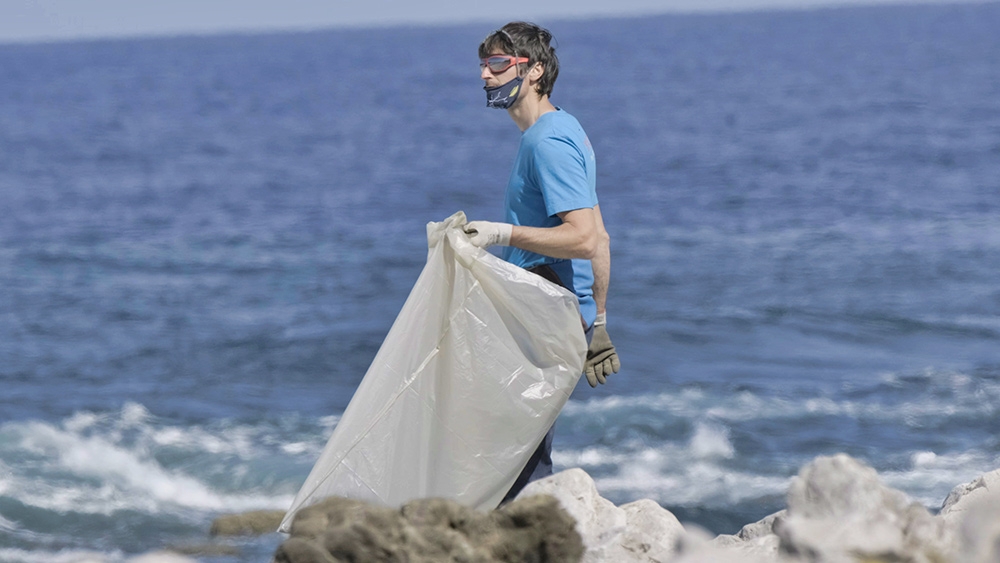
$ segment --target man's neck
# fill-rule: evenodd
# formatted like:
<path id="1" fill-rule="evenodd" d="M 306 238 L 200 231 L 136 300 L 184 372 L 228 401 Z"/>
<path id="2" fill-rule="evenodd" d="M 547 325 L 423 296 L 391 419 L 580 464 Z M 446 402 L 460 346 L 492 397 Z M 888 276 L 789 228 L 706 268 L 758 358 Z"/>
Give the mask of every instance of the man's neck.
<path id="1" fill-rule="evenodd" d="M 508 113 L 519 128 L 523 132 L 532 126 L 543 114 L 557 110 L 549 100 L 547 95 L 538 96 L 535 92 L 522 92 L 523 97 L 511 108 L 508 109 Z M 524 87 L 528 86 L 526 82 Z"/>

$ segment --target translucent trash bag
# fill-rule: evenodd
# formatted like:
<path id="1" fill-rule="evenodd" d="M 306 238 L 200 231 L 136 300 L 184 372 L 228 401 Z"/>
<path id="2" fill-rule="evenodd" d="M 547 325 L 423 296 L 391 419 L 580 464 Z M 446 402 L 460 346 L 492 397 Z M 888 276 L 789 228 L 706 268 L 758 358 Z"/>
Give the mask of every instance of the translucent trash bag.
<path id="1" fill-rule="evenodd" d="M 477 509 L 495 509 L 565 404 L 582 372 L 586 346 L 576 297 L 567 290 L 472 245 L 462 229 L 467 220 L 461 211 L 442 222 L 427 224 L 428 261 L 377 354 L 321 454 L 278 529 L 287 533 L 296 511 L 333 494 L 394 507 L 416 498 L 444 497 Z"/>

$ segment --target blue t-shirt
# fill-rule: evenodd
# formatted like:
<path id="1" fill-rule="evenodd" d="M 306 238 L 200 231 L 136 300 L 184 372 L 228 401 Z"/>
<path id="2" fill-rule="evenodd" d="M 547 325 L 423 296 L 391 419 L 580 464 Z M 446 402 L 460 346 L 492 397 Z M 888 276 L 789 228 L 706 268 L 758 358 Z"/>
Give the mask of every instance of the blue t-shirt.
<path id="1" fill-rule="evenodd" d="M 535 227 L 553 227 L 563 223 L 556 214 L 583 208 L 592 208 L 598 204 L 596 192 L 596 161 L 593 148 L 582 127 L 572 115 L 558 109 L 544 114 L 523 134 L 506 191 L 506 222 L 516 225 Z M 566 286 L 578 296 L 582 316 L 589 327 L 596 319 L 596 304 L 593 297 L 593 272 L 590 260 L 580 259 L 558 259 L 513 247 L 504 247 L 502 258 L 527 270 L 546 263 L 555 271 Z"/>

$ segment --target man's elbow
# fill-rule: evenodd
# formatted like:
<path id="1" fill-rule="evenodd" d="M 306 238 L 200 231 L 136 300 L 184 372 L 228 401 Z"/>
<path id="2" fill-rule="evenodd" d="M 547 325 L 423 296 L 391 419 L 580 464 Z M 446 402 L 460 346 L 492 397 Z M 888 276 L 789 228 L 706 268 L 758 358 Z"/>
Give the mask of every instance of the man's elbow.
<path id="1" fill-rule="evenodd" d="M 610 237 L 609 233 L 605 229 L 601 229 L 597 236 L 598 240 L 598 253 L 603 249 L 610 249 Z"/>
<path id="2" fill-rule="evenodd" d="M 591 231 L 581 238 L 579 245 L 579 257 L 584 259 L 591 260 L 598 255 L 601 245 L 601 238 L 595 231 Z"/>

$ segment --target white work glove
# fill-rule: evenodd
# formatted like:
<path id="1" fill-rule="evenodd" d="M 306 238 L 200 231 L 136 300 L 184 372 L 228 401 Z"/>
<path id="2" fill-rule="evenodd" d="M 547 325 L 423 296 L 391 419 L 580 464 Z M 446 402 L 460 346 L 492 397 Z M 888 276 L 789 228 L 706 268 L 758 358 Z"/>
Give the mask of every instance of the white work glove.
<path id="1" fill-rule="evenodd" d="M 606 329 L 606 314 L 600 314 L 595 321 L 591 341 L 585 361 L 585 374 L 591 387 L 595 387 L 599 384 L 605 384 L 607 376 L 618 372 L 621 366 L 616 350 L 610 339 Z"/>
<path id="2" fill-rule="evenodd" d="M 513 225 L 506 223 L 500 223 L 484 221 L 473 221 L 465 225 L 464 230 L 470 237 L 470 242 L 474 245 L 481 248 L 485 248 L 496 245 L 505 246 L 509 246 Z"/>

